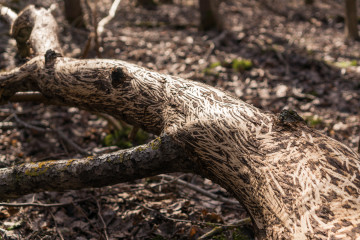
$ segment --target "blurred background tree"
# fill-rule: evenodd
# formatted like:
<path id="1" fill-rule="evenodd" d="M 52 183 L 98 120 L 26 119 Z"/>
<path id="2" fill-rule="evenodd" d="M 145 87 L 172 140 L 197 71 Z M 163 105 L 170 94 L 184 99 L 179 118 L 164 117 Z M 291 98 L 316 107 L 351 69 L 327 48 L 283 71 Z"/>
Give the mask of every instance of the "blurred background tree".
<path id="1" fill-rule="evenodd" d="M 82 27 L 86 26 L 84 24 L 83 13 L 81 5 L 81 0 L 64 0 L 64 5 L 65 9 L 64 14 L 67 21 L 71 24 L 72 24 L 76 27 Z"/>
<path id="2" fill-rule="evenodd" d="M 359 38 L 358 30 L 357 23 L 358 25 L 357 12 L 357 4 L 356 0 L 345 0 L 345 35 L 347 39 L 358 40 Z"/>
<path id="3" fill-rule="evenodd" d="M 220 1 L 218 0 L 210 0 L 212 1 L 204 0 L 199 0 L 200 20 L 200 29 L 205 31 L 213 29 L 220 31 L 224 30 L 224 24 L 222 18 L 219 13 L 219 9 Z"/>

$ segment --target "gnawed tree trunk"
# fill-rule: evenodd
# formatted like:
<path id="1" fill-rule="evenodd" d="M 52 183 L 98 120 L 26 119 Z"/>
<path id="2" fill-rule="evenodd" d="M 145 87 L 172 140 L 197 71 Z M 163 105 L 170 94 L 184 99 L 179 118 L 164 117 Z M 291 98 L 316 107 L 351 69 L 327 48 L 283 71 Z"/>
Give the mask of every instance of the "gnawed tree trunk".
<path id="1" fill-rule="evenodd" d="M 232 193 L 247 210 L 252 219 L 257 239 L 358 239 L 360 235 L 360 166 L 359 155 L 346 146 L 306 126 L 296 114 L 290 111 L 284 111 L 278 116 L 264 112 L 244 102 L 210 86 L 177 77 L 160 74 L 123 61 L 107 59 L 81 60 L 62 57 L 58 43 L 47 41 L 56 39 L 56 24 L 54 20 L 43 28 L 36 28 L 38 22 L 52 15 L 36 14 L 47 10 L 30 7 L 19 15 L 18 20 L 28 11 L 32 19 L 25 27 L 30 28 L 27 36 L 22 35 L 22 40 L 28 38 L 35 56 L 24 65 L 9 72 L 0 73 L 1 101 L 11 100 L 16 92 L 28 90 L 41 92 L 48 101 L 109 114 L 161 136 L 150 144 L 94 158 L 78 159 L 25 164 L 9 168 L 0 169 L 0 198 L 4 199 L 22 194 L 47 190 L 61 190 L 94 186 L 98 187 L 161 173 L 180 171 L 197 173 L 218 183 Z M 22 32 L 21 21 L 15 21 L 12 29 L 18 30 L 12 34 L 17 39 L 16 33 Z M 41 37 L 39 33 L 48 34 L 47 38 Z"/>

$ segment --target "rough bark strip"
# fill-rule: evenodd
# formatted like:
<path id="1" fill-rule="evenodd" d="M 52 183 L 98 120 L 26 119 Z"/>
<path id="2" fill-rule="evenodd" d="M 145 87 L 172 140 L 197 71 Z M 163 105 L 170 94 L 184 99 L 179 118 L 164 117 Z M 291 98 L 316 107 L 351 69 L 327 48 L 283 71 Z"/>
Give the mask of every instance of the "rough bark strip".
<path id="1" fill-rule="evenodd" d="M 190 164 L 187 160 L 186 154 L 176 145 L 172 141 L 169 136 L 162 136 L 145 145 L 95 157 L 90 156 L 86 158 L 80 159 L 58 160 L 23 164 L 9 168 L 0 169 L 0 199 L 4 200 L 8 198 L 18 197 L 28 193 L 43 191 L 60 191 L 64 190 L 106 186 L 152 176 L 166 172 L 175 172 L 180 169 L 185 172 L 193 171 L 194 166 Z"/>

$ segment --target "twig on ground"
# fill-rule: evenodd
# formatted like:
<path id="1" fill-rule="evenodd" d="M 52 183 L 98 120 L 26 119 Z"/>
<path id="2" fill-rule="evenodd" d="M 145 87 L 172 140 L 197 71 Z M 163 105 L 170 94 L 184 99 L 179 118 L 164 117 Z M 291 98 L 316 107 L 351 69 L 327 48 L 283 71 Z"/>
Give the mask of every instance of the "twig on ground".
<path id="1" fill-rule="evenodd" d="M 190 223 L 194 225 L 205 226 L 218 226 L 228 228 L 233 228 L 241 226 L 248 223 L 251 223 L 251 219 L 249 218 L 242 219 L 242 220 L 235 224 L 231 224 L 229 225 L 217 223 L 205 222 L 196 221 L 181 219 L 177 219 L 169 217 L 166 216 L 157 210 L 154 209 L 139 203 L 134 202 L 136 203 L 135 204 L 143 208 L 153 212 L 157 214 L 165 219 L 175 222 L 181 222 Z"/>
<path id="2" fill-rule="evenodd" d="M 25 127 L 26 128 L 34 130 L 38 132 L 44 133 L 49 131 L 45 129 L 40 127 L 34 126 L 25 122 L 18 118 L 17 114 L 15 113 L 13 113 L 13 116 L 17 123 Z"/>
<path id="3" fill-rule="evenodd" d="M 123 130 L 123 127 L 120 121 L 111 116 L 107 114 L 101 113 L 94 113 L 97 115 L 103 118 L 108 121 L 108 123 L 114 126 L 116 130 L 121 131 Z"/>
<path id="4" fill-rule="evenodd" d="M 88 216 L 82 207 L 78 205 L 74 205 L 74 206 L 84 217 L 91 226 L 92 226 L 99 236 L 103 235 L 101 233 L 101 232 L 97 226 L 95 226 L 89 218 Z"/>
<path id="5" fill-rule="evenodd" d="M 95 148 L 91 151 L 95 154 L 98 155 L 105 153 L 108 153 L 116 151 L 120 149 L 118 146 L 111 146 L 107 147 Z"/>
<path id="6" fill-rule="evenodd" d="M 217 226 L 215 227 L 210 231 L 204 234 L 197 239 L 200 240 L 201 240 L 210 238 L 224 231 L 226 228 L 221 226 Z"/>
<path id="7" fill-rule="evenodd" d="M 27 102 L 31 101 L 42 102 L 47 102 L 49 101 L 42 93 L 38 92 L 19 92 L 17 93 L 8 100 L 11 102 Z"/>
<path id="8" fill-rule="evenodd" d="M 140 127 L 134 126 L 133 126 L 131 131 L 128 136 L 129 140 L 132 142 L 135 140 L 137 132 L 138 132 L 139 128 Z"/>
<path id="9" fill-rule="evenodd" d="M 61 232 L 58 228 L 57 222 L 54 215 L 53 214 L 51 210 L 49 210 L 49 212 L 53 219 L 55 226 L 56 231 L 58 234 L 61 240 L 64 240 L 64 238 Z"/>
<path id="10" fill-rule="evenodd" d="M 78 145 L 66 136 L 62 131 L 58 130 L 51 130 L 55 132 L 56 132 L 59 137 L 64 140 L 71 146 L 76 150 L 81 153 L 85 155 L 91 155 L 92 153 L 88 151 L 85 150 Z"/>
<path id="11" fill-rule="evenodd" d="M 13 122 L 9 122 L 4 121 L 0 122 L 0 129 L 8 130 L 9 129 L 13 129 L 17 127 L 17 125 Z"/>
<path id="12" fill-rule="evenodd" d="M 231 229 L 242 226 L 243 225 L 251 223 L 251 219 L 250 218 L 246 218 L 241 220 L 240 221 L 233 225 L 229 225 L 217 226 L 210 231 L 199 237 L 198 240 L 201 240 L 208 239 L 222 232 L 227 229 Z"/>
<path id="13" fill-rule="evenodd" d="M 83 149 L 70 139 L 62 132 L 59 130 L 50 129 L 46 129 L 34 126 L 27 123 L 19 119 L 15 112 L 13 116 L 14 117 L 17 123 L 27 128 L 32 129 L 36 131 L 44 133 L 47 132 L 52 132 L 57 134 L 61 139 L 65 141 L 76 150 L 81 153 L 85 155 L 89 155 L 92 153 Z"/>
<path id="14" fill-rule="evenodd" d="M 0 105 L 5 104 L 9 102 L 28 102 L 33 101 L 42 103 L 46 104 L 61 105 L 66 105 L 62 103 L 61 102 L 46 98 L 45 96 L 38 92 L 18 92 L 9 99 L 5 101 L 0 101 Z"/>
<path id="15" fill-rule="evenodd" d="M 177 179 L 173 182 L 175 182 L 186 187 L 198 192 L 206 196 L 215 200 L 223 202 L 229 204 L 235 205 L 239 205 L 239 203 L 238 201 L 229 199 L 209 192 L 197 186 L 187 182 L 180 179 Z M 174 178 L 174 177 L 169 175 L 163 174 L 159 175 L 159 176 L 169 180 L 173 180 Z"/>
<path id="16" fill-rule="evenodd" d="M 106 239 L 106 240 L 110 239 L 108 237 L 107 230 L 107 226 L 102 216 L 101 211 L 101 206 L 99 202 L 95 197 L 94 199 L 96 202 L 98 209 L 98 215 L 103 225 L 104 234 Z"/>
<path id="17" fill-rule="evenodd" d="M 87 201 L 93 198 L 91 197 L 87 197 L 89 198 L 80 199 L 78 200 L 61 203 L 46 204 L 40 203 L 30 202 L 32 203 L 1 203 L 0 201 L 0 206 L 11 207 L 28 207 L 32 206 L 37 207 L 59 207 L 68 205 L 73 204 L 80 202 Z"/>
<path id="18" fill-rule="evenodd" d="M 92 31 L 88 36 L 88 38 L 86 42 L 85 46 L 83 50 L 80 58 L 84 58 L 83 59 L 87 57 L 90 50 L 91 45 L 92 41 L 92 40 L 94 37 L 94 35 Z"/>

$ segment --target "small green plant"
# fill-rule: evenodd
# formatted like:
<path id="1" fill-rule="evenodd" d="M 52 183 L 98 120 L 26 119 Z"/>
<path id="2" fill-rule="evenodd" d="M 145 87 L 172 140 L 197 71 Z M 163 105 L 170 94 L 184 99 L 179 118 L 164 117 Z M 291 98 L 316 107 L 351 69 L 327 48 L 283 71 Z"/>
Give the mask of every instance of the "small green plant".
<path id="1" fill-rule="evenodd" d="M 312 127 L 314 127 L 318 126 L 323 123 L 323 120 L 320 118 L 316 116 L 311 116 L 309 117 L 308 117 L 305 119 L 308 125 Z"/>
<path id="2" fill-rule="evenodd" d="M 352 60 L 350 61 L 344 61 L 336 62 L 333 64 L 337 67 L 342 68 L 347 68 L 353 66 L 357 66 L 358 64 L 357 60 Z"/>
<path id="3" fill-rule="evenodd" d="M 203 71 L 205 75 L 210 75 L 219 76 L 219 73 L 216 68 L 220 66 L 229 69 L 233 69 L 233 71 L 237 72 L 241 72 L 249 70 L 253 67 L 253 64 L 251 60 L 245 59 L 234 59 L 230 62 L 226 61 L 220 62 L 221 61 L 215 62 L 210 64 L 209 67 L 205 68 Z"/>
<path id="4" fill-rule="evenodd" d="M 318 92 L 317 92 L 314 90 L 311 91 L 307 93 L 309 94 L 316 97 L 319 96 Z"/>
<path id="5" fill-rule="evenodd" d="M 129 148 L 133 146 L 133 144 L 128 138 L 129 133 L 130 133 L 132 128 L 130 127 L 125 127 L 122 131 L 117 130 L 113 130 L 110 134 L 106 135 L 103 141 L 103 145 L 108 146 L 117 146 L 121 148 Z M 146 132 L 141 129 L 139 129 L 134 140 L 135 145 L 142 144 L 148 139 L 148 133 Z"/>
<path id="6" fill-rule="evenodd" d="M 220 61 L 212 63 L 211 63 L 209 67 L 209 68 L 213 69 L 217 67 L 222 65 Z"/>
<path id="7" fill-rule="evenodd" d="M 251 240 L 255 239 L 251 236 L 251 234 L 247 228 L 245 227 L 239 227 L 235 229 L 233 233 L 233 239 L 236 240 Z"/>
<path id="8" fill-rule="evenodd" d="M 253 67 L 253 64 L 251 60 L 245 59 L 234 59 L 231 63 L 232 69 L 237 72 L 239 72 L 249 70 Z"/>
<path id="9" fill-rule="evenodd" d="M 211 63 L 209 67 L 205 68 L 203 71 L 205 75 L 213 75 L 217 77 L 219 76 L 219 73 L 214 69 L 217 67 L 222 65 L 221 62 L 218 61 L 218 62 Z"/>
<path id="10" fill-rule="evenodd" d="M 227 240 L 228 238 L 223 234 L 219 234 L 221 235 L 214 236 L 213 239 L 216 240 Z"/>

